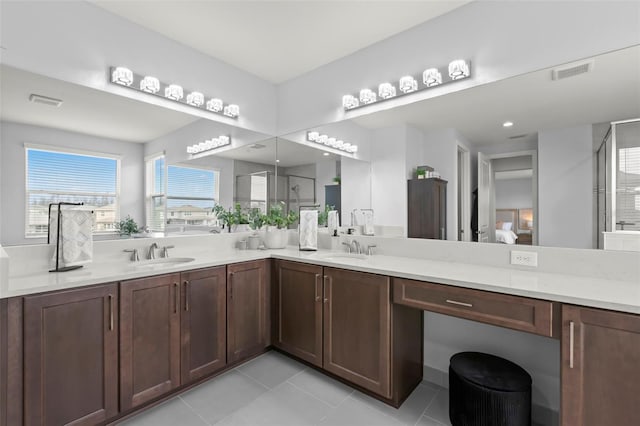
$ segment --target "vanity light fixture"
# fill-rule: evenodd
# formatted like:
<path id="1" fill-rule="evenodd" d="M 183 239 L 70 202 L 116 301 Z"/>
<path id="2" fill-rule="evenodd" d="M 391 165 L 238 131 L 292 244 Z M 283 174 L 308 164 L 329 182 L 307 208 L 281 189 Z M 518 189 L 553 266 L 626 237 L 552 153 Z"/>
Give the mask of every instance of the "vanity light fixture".
<path id="1" fill-rule="evenodd" d="M 332 148 L 336 149 L 353 154 L 358 151 L 357 145 L 353 145 L 349 143 L 345 143 L 343 140 L 339 140 L 335 137 L 331 137 L 325 134 L 320 135 L 318 131 L 308 131 L 307 134 L 307 140 L 313 142 Z M 324 155 L 329 155 L 329 153 L 324 153 Z"/>
<path id="2" fill-rule="evenodd" d="M 239 106 L 234 104 L 225 105 L 221 99 L 209 96 L 197 90 L 188 90 L 177 84 L 164 83 L 157 78 L 149 75 L 139 75 L 125 67 L 111 67 L 109 70 L 109 82 L 141 92 L 157 96 L 199 109 L 233 118 L 239 117 Z"/>
<path id="3" fill-rule="evenodd" d="M 433 87 L 442 84 L 442 76 L 440 72 L 439 72 L 437 68 L 431 68 L 423 71 L 423 83 L 428 87 Z"/>
<path id="4" fill-rule="evenodd" d="M 379 85 L 378 90 L 378 94 L 380 98 L 384 99 L 388 99 L 392 97 L 396 96 L 396 90 L 395 86 L 390 83 L 386 82 Z"/>
<path id="5" fill-rule="evenodd" d="M 140 90 L 148 93 L 155 94 L 159 92 L 160 88 L 160 83 L 158 79 L 154 77 L 150 76 L 145 76 L 140 82 Z"/>
<path id="6" fill-rule="evenodd" d="M 191 145 L 187 147 L 187 153 L 194 155 L 197 154 L 214 149 L 229 145 L 231 142 L 230 137 L 226 135 L 222 135 L 217 138 L 215 138 L 201 142 L 197 144 Z"/>
<path id="7" fill-rule="evenodd" d="M 134 80 L 133 73 L 130 69 L 123 67 L 116 67 L 111 74 L 111 81 L 114 83 L 125 86 L 131 86 Z"/>
<path id="8" fill-rule="evenodd" d="M 389 82 L 380 83 L 377 87 L 377 94 L 373 89 L 367 88 L 362 89 L 358 94 L 347 94 L 342 97 L 342 105 L 344 110 L 350 110 L 366 106 L 374 103 L 384 101 L 396 97 L 404 96 L 409 94 L 470 77 L 471 76 L 470 61 L 461 59 L 451 61 L 448 65 L 426 68 L 421 74 L 407 75 L 400 78 L 397 84 Z"/>
<path id="9" fill-rule="evenodd" d="M 514 123 L 510 121 L 507 121 L 503 123 L 503 127 L 508 128 L 508 127 L 512 127 L 514 124 Z"/>

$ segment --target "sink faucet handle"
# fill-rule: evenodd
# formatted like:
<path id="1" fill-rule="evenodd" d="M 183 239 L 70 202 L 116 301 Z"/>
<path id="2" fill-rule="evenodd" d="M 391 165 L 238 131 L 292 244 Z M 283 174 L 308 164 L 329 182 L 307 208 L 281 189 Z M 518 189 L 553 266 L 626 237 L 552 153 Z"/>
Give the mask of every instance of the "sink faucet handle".
<path id="1" fill-rule="evenodd" d="M 161 250 L 161 257 L 166 258 L 170 257 L 169 256 L 169 254 L 168 249 L 175 248 L 175 246 L 174 245 L 171 245 L 167 246 L 163 246 Z"/>
<path id="2" fill-rule="evenodd" d="M 342 245 L 345 245 L 347 248 L 347 252 L 350 253 L 351 253 L 351 244 L 348 242 L 342 242 Z"/>
<path id="3" fill-rule="evenodd" d="M 375 248 L 378 246 L 374 244 L 375 245 L 368 245 L 367 248 L 367 255 L 373 255 L 373 248 Z"/>
<path id="4" fill-rule="evenodd" d="M 130 258 L 131 261 L 140 261 L 138 249 L 126 249 L 122 251 L 125 252 L 132 253 L 131 257 Z"/>

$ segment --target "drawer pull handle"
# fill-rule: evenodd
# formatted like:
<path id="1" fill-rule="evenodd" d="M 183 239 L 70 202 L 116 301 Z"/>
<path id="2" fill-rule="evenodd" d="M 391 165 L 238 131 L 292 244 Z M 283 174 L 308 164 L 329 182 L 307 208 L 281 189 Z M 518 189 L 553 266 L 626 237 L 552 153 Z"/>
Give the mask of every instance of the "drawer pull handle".
<path id="1" fill-rule="evenodd" d="M 569 368 L 574 368 L 574 328 L 575 326 L 573 321 L 570 321 L 569 326 Z"/>
<path id="2" fill-rule="evenodd" d="M 178 297 L 179 293 L 179 284 L 176 282 L 174 282 L 174 313 L 177 313 L 179 309 L 179 301 Z"/>
<path id="3" fill-rule="evenodd" d="M 108 295 L 109 309 L 109 329 L 111 332 L 114 328 L 114 317 L 113 304 L 113 300 L 114 296 L 111 294 Z"/>
<path id="4" fill-rule="evenodd" d="M 323 279 L 324 283 L 323 290 L 323 302 L 325 303 L 329 301 L 329 300 L 326 295 L 327 286 L 327 282 L 328 280 L 331 285 L 331 277 L 326 275 L 324 275 Z"/>
<path id="5" fill-rule="evenodd" d="M 467 307 L 473 307 L 473 305 L 469 303 L 461 302 L 447 299 L 446 302 L 447 303 L 451 304 L 456 305 Z"/>
<path id="6" fill-rule="evenodd" d="M 321 274 L 315 274 L 315 301 L 318 302 L 319 302 L 321 298 L 319 294 L 318 287 L 319 282 Z"/>
<path id="7" fill-rule="evenodd" d="M 184 281 L 185 295 L 185 311 L 189 311 L 190 292 L 189 281 L 187 280 Z"/>

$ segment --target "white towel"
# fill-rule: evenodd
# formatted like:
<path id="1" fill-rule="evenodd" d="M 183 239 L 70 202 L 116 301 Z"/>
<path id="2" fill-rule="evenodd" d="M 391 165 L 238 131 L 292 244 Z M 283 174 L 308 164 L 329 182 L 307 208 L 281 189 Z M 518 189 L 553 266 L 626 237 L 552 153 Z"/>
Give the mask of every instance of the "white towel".
<path id="1" fill-rule="evenodd" d="M 300 250 L 317 250 L 318 213 L 318 210 L 300 210 L 299 242 Z"/>
<path id="2" fill-rule="evenodd" d="M 363 213 L 364 219 L 363 230 L 363 234 L 366 235 L 374 235 L 373 213 L 373 211 L 371 210 L 364 210 Z"/>
<path id="3" fill-rule="evenodd" d="M 70 266 L 83 265 L 92 262 L 93 248 L 92 234 L 94 217 L 92 210 L 64 208 L 61 211 L 60 251 L 59 264 L 59 268 Z M 58 216 L 57 207 L 52 207 L 49 225 L 50 233 L 50 243 L 53 247 L 53 256 L 52 261 L 54 268 L 57 256 L 56 249 L 58 225 Z"/>
<path id="4" fill-rule="evenodd" d="M 339 227 L 339 222 L 338 213 L 336 210 L 332 210 L 328 212 L 327 226 L 328 224 L 328 232 L 330 236 L 334 236 L 334 231 L 337 231 Z"/>

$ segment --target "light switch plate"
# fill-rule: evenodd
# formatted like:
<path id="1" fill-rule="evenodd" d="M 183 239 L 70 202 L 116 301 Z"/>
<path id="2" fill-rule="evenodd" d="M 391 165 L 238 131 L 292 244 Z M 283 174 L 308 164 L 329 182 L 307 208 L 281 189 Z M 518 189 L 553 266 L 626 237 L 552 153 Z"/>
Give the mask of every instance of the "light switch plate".
<path id="1" fill-rule="evenodd" d="M 538 267 L 537 257 L 537 253 L 533 252 L 525 251 L 511 251 L 511 265 L 520 265 L 534 267 Z"/>

